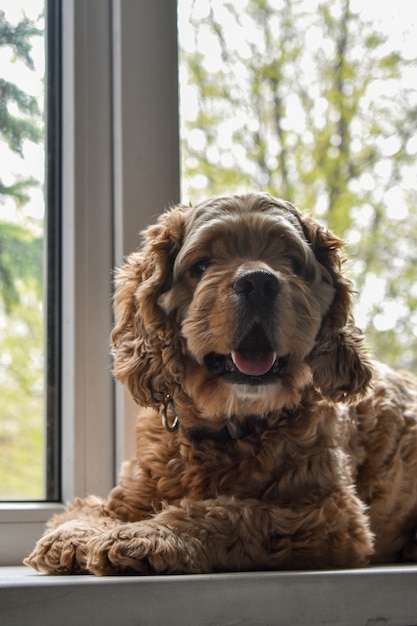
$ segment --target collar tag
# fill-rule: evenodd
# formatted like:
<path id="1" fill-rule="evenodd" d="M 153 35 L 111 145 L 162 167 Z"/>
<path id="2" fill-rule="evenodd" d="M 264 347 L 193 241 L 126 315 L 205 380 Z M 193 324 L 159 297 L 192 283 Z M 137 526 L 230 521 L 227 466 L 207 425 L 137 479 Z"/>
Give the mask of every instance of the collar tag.
<path id="1" fill-rule="evenodd" d="M 179 425 L 179 419 L 177 415 L 176 408 L 174 401 L 170 395 L 167 395 L 162 409 L 162 423 L 165 428 L 168 432 L 173 432 L 177 430 Z M 168 416 L 168 410 L 173 413 L 173 417 L 172 421 L 169 421 Z"/>

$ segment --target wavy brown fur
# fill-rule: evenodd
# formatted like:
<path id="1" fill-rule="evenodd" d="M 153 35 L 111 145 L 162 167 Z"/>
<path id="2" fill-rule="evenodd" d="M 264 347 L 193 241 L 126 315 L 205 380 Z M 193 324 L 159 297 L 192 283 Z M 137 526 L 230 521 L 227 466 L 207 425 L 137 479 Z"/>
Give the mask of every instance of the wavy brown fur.
<path id="1" fill-rule="evenodd" d="M 141 408 L 137 425 L 137 456 L 123 465 L 119 481 L 106 501 L 93 496 L 77 500 L 51 522 L 26 563 L 39 570 L 54 573 L 200 573 L 241 570 L 353 567 L 380 562 L 417 561 L 417 379 L 368 361 L 351 313 L 351 284 L 342 273 L 341 240 L 288 203 L 264 194 L 215 198 L 193 208 L 176 206 L 145 231 L 142 248 L 128 258 L 118 275 L 115 300 L 116 324 L 112 334 L 115 376 L 126 385 Z M 161 424 L 161 409 L 168 395 L 174 402 L 167 411 L 170 423 L 178 415 L 180 428 L 170 433 Z M 265 361 L 273 354 L 276 359 L 270 370 L 255 374 Z M 254 281 L 267 279 L 254 299 L 250 294 Z"/>

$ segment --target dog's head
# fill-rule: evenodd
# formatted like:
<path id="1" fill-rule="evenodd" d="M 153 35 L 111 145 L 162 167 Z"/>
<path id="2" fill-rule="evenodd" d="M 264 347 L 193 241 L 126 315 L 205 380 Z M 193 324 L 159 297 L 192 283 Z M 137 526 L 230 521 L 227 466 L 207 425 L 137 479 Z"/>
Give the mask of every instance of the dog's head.
<path id="1" fill-rule="evenodd" d="M 116 377 L 126 384 L 138 404 L 159 407 L 167 395 L 175 398 L 185 394 L 202 414 L 220 417 L 233 414 L 267 413 L 277 408 L 298 402 L 303 388 L 313 384 L 327 399 L 349 401 L 366 389 L 372 374 L 363 351 L 360 333 L 353 325 L 350 310 L 351 284 L 341 273 L 340 240 L 290 204 L 265 194 L 217 197 L 194 207 L 175 207 L 161 216 L 157 224 L 147 229 L 141 250 L 131 255 L 118 275 L 118 287 L 115 298 L 117 322 L 112 335 Z"/>

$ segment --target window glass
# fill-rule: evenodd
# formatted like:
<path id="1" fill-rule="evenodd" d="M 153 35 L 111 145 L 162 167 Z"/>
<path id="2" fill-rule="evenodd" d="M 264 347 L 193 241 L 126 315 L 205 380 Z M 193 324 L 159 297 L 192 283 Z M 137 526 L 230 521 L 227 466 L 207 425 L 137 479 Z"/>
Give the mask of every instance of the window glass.
<path id="1" fill-rule="evenodd" d="M 45 126 L 44 121 L 45 62 L 44 41 L 44 2 L 40 0 L 2 0 L 0 4 L 0 287 L 0 500 L 23 500 L 42 499 L 46 496 L 45 375 L 45 359 L 44 250 L 45 228 L 44 169 Z"/>
<path id="2" fill-rule="evenodd" d="M 180 80 L 183 202 L 194 202 L 213 194 L 259 190 L 290 200 L 300 208 L 308 210 L 348 242 L 349 270 L 358 291 L 355 309 L 356 321 L 365 331 L 374 356 L 393 365 L 417 371 L 417 267 L 415 249 L 417 234 L 417 201 L 416 172 L 417 137 L 415 118 L 417 103 L 416 20 L 409 0 L 392 3 L 376 3 L 365 0 L 237 0 L 179 0 Z"/>

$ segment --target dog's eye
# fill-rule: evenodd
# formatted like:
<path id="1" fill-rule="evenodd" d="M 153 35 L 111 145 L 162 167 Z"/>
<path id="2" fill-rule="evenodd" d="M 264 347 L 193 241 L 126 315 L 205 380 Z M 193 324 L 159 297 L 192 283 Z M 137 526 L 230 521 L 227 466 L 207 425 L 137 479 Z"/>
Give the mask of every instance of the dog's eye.
<path id="1" fill-rule="evenodd" d="M 304 269 L 304 263 L 301 259 L 296 257 L 292 257 L 290 260 L 293 271 L 295 274 L 300 275 L 303 273 Z"/>
<path id="2" fill-rule="evenodd" d="M 191 276 L 195 278 L 200 278 L 204 273 L 208 267 L 209 267 L 210 263 L 209 259 L 204 258 L 206 259 L 201 259 L 193 265 L 191 266 L 190 271 Z"/>

